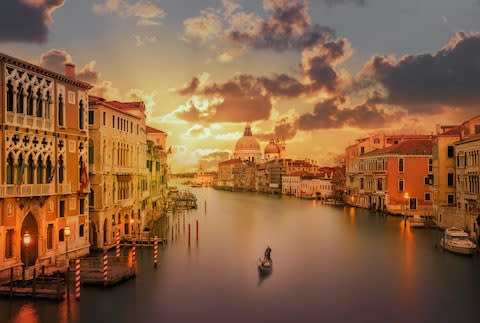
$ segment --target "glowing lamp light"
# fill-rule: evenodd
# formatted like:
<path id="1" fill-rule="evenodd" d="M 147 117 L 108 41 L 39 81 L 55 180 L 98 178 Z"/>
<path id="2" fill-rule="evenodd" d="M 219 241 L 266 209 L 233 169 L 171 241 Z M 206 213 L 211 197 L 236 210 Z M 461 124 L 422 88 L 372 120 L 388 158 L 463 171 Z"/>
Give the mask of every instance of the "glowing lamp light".
<path id="1" fill-rule="evenodd" d="M 132 217 L 130 220 L 131 225 L 132 224 L 134 224 L 134 219 Z"/>
<path id="2" fill-rule="evenodd" d="M 64 229 L 64 233 L 66 237 L 69 237 L 71 232 L 70 231 L 70 227 L 68 226 L 67 225 Z"/>
<path id="3" fill-rule="evenodd" d="M 407 199 L 409 198 L 409 195 L 407 191 L 404 195 L 404 198 Z"/>
<path id="4" fill-rule="evenodd" d="M 26 246 L 28 246 L 29 245 L 31 241 L 31 237 L 29 233 L 27 231 L 25 234 L 24 232 L 23 241 Z"/>

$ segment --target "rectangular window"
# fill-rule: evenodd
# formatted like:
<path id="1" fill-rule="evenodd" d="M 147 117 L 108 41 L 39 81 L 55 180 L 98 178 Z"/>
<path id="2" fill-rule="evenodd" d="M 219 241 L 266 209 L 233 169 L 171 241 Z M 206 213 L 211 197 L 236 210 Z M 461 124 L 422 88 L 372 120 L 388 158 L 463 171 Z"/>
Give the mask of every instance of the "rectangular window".
<path id="1" fill-rule="evenodd" d="M 424 185 L 429 185 L 429 177 L 427 176 L 425 177 L 424 178 Z"/>
<path id="2" fill-rule="evenodd" d="M 375 138 L 374 140 L 374 144 L 379 144 L 380 143 L 380 139 L 379 138 Z"/>
<path id="3" fill-rule="evenodd" d="M 112 128 L 115 128 L 115 116 L 112 116 Z"/>
<path id="4" fill-rule="evenodd" d="M 399 172 L 403 172 L 404 170 L 404 159 L 402 158 L 400 158 L 398 162 L 398 170 Z"/>
<path id="5" fill-rule="evenodd" d="M 81 224 L 79 227 L 79 237 L 84 237 L 84 224 Z"/>
<path id="6" fill-rule="evenodd" d="M 430 201 L 431 200 L 431 196 L 430 193 L 425 193 L 424 196 L 424 200 L 426 201 Z"/>
<path id="7" fill-rule="evenodd" d="M 54 227 L 53 224 L 48 224 L 47 231 L 47 249 L 52 249 L 53 247 L 53 231 Z"/>
<path id="8" fill-rule="evenodd" d="M 382 191 L 383 187 L 382 183 L 382 179 L 380 178 L 378 178 L 377 181 L 377 189 L 378 191 Z"/>
<path id="9" fill-rule="evenodd" d="M 480 125 L 475 125 L 475 134 L 480 134 Z"/>
<path id="10" fill-rule="evenodd" d="M 13 256 L 13 243 L 14 233 L 14 229 L 10 229 L 6 231 L 5 251 L 5 258 L 12 258 Z"/>
<path id="11" fill-rule="evenodd" d="M 398 185 L 398 192 L 403 192 L 404 190 L 404 185 L 405 187 L 404 180 L 402 179 L 400 179 Z"/>
<path id="12" fill-rule="evenodd" d="M 103 112 L 103 124 L 105 127 L 106 123 L 106 112 Z"/>
<path id="13" fill-rule="evenodd" d="M 416 208 L 416 198 L 410 198 L 410 209 L 415 210 Z"/>
<path id="14" fill-rule="evenodd" d="M 365 148 L 362 146 L 360 149 L 360 153 L 362 156 L 365 152 Z"/>
<path id="15" fill-rule="evenodd" d="M 364 188 L 364 178 L 360 178 L 360 189 L 363 190 Z"/>
<path id="16" fill-rule="evenodd" d="M 449 194 L 447 197 L 447 202 L 449 205 L 453 205 L 455 202 L 454 196 L 453 194 Z"/>
<path id="17" fill-rule="evenodd" d="M 84 214 L 85 210 L 85 198 L 84 200 L 83 198 L 79 200 L 79 204 L 80 214 Z"/>
<path id="18" fill-rule="evenodd" d="M 93 125 L 94 123 L 94 111 L 89 111 L 88 114 L 88 121 L 89 125 Z"/>
<path id="19" fill-rule="evenodd" d="M 63 218 L 65 215 L 65 200 L 60 200 L 59 203 L 59 217 Z"/>
<path id="20" fill-rule="evenodd" d="M 428 162 L 428 170 L 430 174 L 433 170 L 433 162 L 431 157 Z"/>
<path id="21" fill-rule="evenodd" d="M 454 174 L 452 173 L 448 173 L 448 185 L 449 187 L 453 187 L 454 185 Z"/>
<path id="22" fill-rule="evenodd" d="M 454 156 L 454 146 L 449 145 L 447 148 L 447 154 L 448 158 L 453 158 Z"/>

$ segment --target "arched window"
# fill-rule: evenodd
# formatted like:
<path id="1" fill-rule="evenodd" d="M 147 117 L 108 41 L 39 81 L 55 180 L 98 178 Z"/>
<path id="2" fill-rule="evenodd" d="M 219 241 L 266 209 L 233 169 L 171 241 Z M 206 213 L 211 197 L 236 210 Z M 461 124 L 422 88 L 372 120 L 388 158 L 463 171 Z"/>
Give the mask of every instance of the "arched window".
<path id="1" fill-rule="evenodd" d="M 13 112 L 13 99 L 14 95 L 13 90 L 13 86 L 11 81 L 9 81 L 7 85 L 7 111 L 12 112 Z"/>
<path id="2" fill-rule="evenodd" d="M 44 168 L 42 156 L 40 155 L 38 159 L 37 166 L 37 184 L 43 184 L 43 168 Z"/>
<path id="3" fill-rule="evenodd" d="M 63 98 L 62 94 L 60 94 L 58 100 L 58 122 L 59 126 L 63 126 L 64 124 L 64 107 Z"/>
<path id="4" fill-rule="evenodd" d="M 24 113 L 24 91 L 22 85 L 23 84 L 19 84 L 17 90 L 17 113 Z"/>
<path id="5" fill-rule="evenodd" d="M 27 91 L 27 115 L 33 115 L 34 105 L 34 99 L 32 87 L 30 86 Z"/>
<path id="6" fill-rule="evenodd" d="M 14 184 L 14 161 L 12 153 L 9 153 L 7 159 L 7 184 Z"/>
<path id="7" fill-rule="evenodd" d="M 84 129 L 84 105 L 83 100 L 80 100 L 79 107 L 79 129 Z"/>
<path id="8" fill-rule="evenodd" d="M 46 94 L 45 107 L 45 115 L 46 119 L 50 119 L 50 112 L 51 98 L 50 93 L 48 90 Z"/>
<path id="9" fill-rule="evenodd" d="M 50 156 L 47 157 L 46 166 L 46 177 L 47 183 L 51 183 L 53 180 L 52 165 L 51 161 Z"/>
<path id="10" fill-rule="evenodd" d="M 58 179 L 59 183 L 63 183 L 64 181 L 64 164 L 63 157 L 61 154 L 58 161 Z"/>
<path id="11" fill-rule="evenodd" d="M 402 158 L 400 158 L 398 164 L 398 170 L 399 172 L 403 172 L 404 170 L 404 159 Z"/>
<path id="12" fill-rule="evenodd" d="M 17 184 L 23 184 L 24 170 L 25 166 L 23 156 L 21 153 L 18 158 L 17 167 Z"/>
<path id="13" fill-rule="evenodd" d="M 38 90 L 37 94 L 36 111 L 36 116 L 38 117 L 42 117 L 43 115 L 42 97 L 40 90 Z"/>
<path id="14" fill-rule="evenodd" d="M 58 234 L 58 238 L 59 242 L 61 242 L 65 241 L 64 230 L 65 229 L 60 229 Z"/>
<path id="15" fill-rule="evenodd" d="M 89 163 L 89 164 L 93 164 L 94 162 L 94 144 L 93 140 L 89 140 L 89 147 L 88 151 L 89 157 L 88 155 Z"/>
<path id="16" fill-rule="evenodd" d="M 28 162 L 27 177 L 27 183 L 29 184 L 33 184 L 34 182 L 34 163 L 32 154 L 30 154 L 28 158 Z"/>

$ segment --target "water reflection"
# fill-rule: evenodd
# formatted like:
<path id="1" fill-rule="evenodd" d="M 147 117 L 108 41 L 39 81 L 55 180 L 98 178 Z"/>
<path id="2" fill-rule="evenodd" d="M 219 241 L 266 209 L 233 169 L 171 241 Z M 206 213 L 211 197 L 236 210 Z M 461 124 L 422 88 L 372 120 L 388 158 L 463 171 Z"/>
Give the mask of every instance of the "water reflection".
<path id="1" fill-rule="evenodd" d="M 12 323 L 36 323 L 40 322 L 39 319 L 35 306 L 31 303 L 26 303 L 21 306 L 17 313 L 13 315 Z M 6 313 L 1 313 L 2 318 L 2 320 L 5 314 Z"/>

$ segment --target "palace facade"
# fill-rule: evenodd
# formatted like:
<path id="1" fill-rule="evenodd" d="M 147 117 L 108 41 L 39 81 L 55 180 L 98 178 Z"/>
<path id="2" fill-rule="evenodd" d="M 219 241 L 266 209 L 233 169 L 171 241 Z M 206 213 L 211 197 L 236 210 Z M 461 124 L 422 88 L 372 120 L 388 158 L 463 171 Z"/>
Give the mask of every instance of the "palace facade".
<path id="1" fill-rule="evenodd" d="M 71 64 L 66 66 L 66 75 L 58 74 L 4 54 L 0 54 L 0 109 L 0 157 L 2 161 L 0 171 L 0 269 L 24 265 L 64 266 L 66 259 L 86 255 L 89 251 L 89 240 L 88 194 L 90 189 L 88 175 L 88 90 L 92 87 L 87 83 L 75 80 L 75 67 Z"/>

